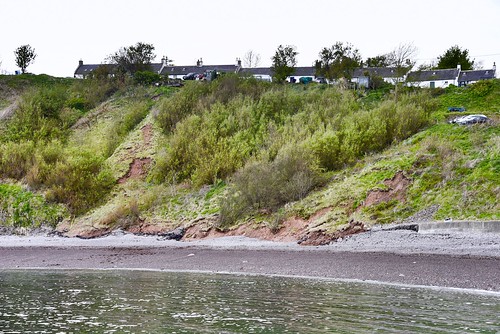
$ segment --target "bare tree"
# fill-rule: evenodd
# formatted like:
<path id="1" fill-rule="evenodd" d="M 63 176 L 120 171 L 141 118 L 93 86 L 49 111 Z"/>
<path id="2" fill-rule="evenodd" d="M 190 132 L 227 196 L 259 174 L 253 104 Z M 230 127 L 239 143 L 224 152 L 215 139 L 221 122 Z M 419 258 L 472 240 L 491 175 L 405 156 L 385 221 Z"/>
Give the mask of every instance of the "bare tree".
<path id="1" fill-rule="evenodd" d="M 406 74 L 412 70 L 416 63 L 415 57 L 416 57 L 418 50 L 412 43 L 404 43 L 397 46 L 394 50 L 387 55 L 388 60 L 390 65 L 395 68 L 396 74 L 397 74 L 393 81 L 395 85 L 395 99 L 397 102 L 398 98 L 399 87 L 405 80 Z"/>
<path id="2" fill-rule="evenodd" d="M 245 68 L 249 68 L 258 67 L 260 63 L 261 59 L 260 54 L 256 54 L 253 50 L 248 50 L 250 51 L 247 51 L 243 58 L 244 66 Z"/>

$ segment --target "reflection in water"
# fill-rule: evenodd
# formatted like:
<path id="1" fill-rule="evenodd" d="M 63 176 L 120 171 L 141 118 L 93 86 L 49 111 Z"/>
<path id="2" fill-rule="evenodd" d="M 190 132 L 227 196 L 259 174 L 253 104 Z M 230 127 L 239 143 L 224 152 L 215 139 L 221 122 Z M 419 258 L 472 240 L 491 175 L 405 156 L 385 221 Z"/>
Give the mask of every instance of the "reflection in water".
<path id="1" fill-rule="evenodd" d="M 500 296 L 415 288 L 407 288 L 372 284 L 326 281 L 292 278 L 219 275 L 138 271 L 1 271 L 0 276 L 0 333 L 67 333 L 74 332 L 125 333 L 274 333 L 374 332 L 471 333 L 494 333 L 500 330 Z"/>

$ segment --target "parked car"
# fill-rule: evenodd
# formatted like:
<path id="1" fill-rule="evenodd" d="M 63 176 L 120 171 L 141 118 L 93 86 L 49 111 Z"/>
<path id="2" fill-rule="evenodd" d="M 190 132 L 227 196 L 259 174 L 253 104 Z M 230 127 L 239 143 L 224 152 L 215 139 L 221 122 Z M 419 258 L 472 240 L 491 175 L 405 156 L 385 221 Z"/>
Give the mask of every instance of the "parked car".
<path id="1" fill-rule="evenodd" d="M 188 73 L 188 74 L 183 76 L 183 80 L 193 80 L 197 79 L 198 75 L 197 73 Z"/>
<path id="2" fill-rule="evenodd" d="M 451 112 L 462 112 L 466 111 L 466 108 L 464 107 L 448 107 L 448 111 Z"/>
<path id="3" fill-rule="evenodd" d="M 469 115 L 465 116 L 457 117 L 451 120 L 449 123 L 455 124 L 466 125 L 480 123 L 485 123 L 489 121 L 489 119 L 487 116 L 479 114 L 474 114 L 476 115 Z"/>
<path id="4" fill-rule="evenodd" d="M 325 79 L 327 78 L 321 77 L 317 77 L 314 81 L 321 84 L 326 84 L 329 82 Z"/>

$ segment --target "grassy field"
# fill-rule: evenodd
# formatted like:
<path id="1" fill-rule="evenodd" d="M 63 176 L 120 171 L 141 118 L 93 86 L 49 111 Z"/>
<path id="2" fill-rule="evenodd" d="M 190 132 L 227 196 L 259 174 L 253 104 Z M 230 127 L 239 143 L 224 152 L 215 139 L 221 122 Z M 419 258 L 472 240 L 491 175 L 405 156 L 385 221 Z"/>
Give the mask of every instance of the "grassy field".
<path id="1" fill-rule="evenodd" d="M 276 85 L 228 76 L 211 83 L 189 82 L 182 88 L 144 87 L 121 81 L 60 79 L 44 76 L 0 76 L 0 107 L 5 108 L 15 100 L 18 104 L 13 115 L 0 122 L 0 216 L 3 225 L 28 227 L 46 224 L 76 231 L 124 229 L 155 232 L 203 223 L 205 227 L 227 230 L 243 224 L 268 227 L 277 231 L 289 218 L 309 221 L 309 230 L 334 231 L 355 220 L 369 225 L 409 221 L 418 217 L 429 219 L 500 219 L 500 80 L 484 81 L 465 88 L 452 87 L 442 90 L 407 90 L 395 100 L 390 91 L 363 92 L 344 90 L 322 85 Z M 468 113 L 481 113 L 489 116 L 492 122 L 468 126 L 449 124 L 448 120 L 460 114 L 447 112 L 448 106 L 464 106 Z"/>

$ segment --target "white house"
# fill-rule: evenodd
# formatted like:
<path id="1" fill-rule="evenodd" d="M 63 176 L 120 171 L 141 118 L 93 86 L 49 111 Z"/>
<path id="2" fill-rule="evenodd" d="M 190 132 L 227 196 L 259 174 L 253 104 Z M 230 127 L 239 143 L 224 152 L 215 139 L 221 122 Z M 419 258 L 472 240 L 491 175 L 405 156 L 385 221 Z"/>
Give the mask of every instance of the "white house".
<path id="1" fill-rule="evenodd" d="M 482 70 L 475 70 L 461 71 L 460 76 L 459 74 L 458 85 L 461 86 L 466 86 L 468 85 L 476 82 L 482 80 L 492 79 L 496 77 L 496 65 L 494 62 L 492 69 Z"/>
<path id="2" fill-rule="evenodd" d="M 241 60 L 238 58 L 235 64 L 221 65 L 205 65 L 200 57 L 196 65 L 180 66 L 172 66 L 164 63 L 158 73 L 163 76 L 167 76 L 171 79 L 182 79 L 186 75 L 191 73 L 198 74 L 203 74 L 208 71 L 212 71 L 228 73 L 238 73 L 241 69 Z"/>
<path id="3" fill-rule="evenodd" d="M 403 82 L 405 78 L 404 75 L 402 76 L 398 73 L 397 69 L 393 67 L 363 67 L 361 68 L 356 68 L 353 73 L 352 77 L 351 82 L 355 84 L 359 87 L 369 87 L 370 78 L 377 76 L 382 78 L 386 82 L 392 84 L 399 82 Z"/>
<path id="4" fill-rule="evenodd" d="M 460 64 L 456 69 L 440 69 L 432 70 L 414 71 L 409 73 L 406 80 L 408 85 L 412 86 L 416 86 L 424 88 L 445 88 L 451 85 L 458 85 L 458 81 L 461 70 Z"/>

